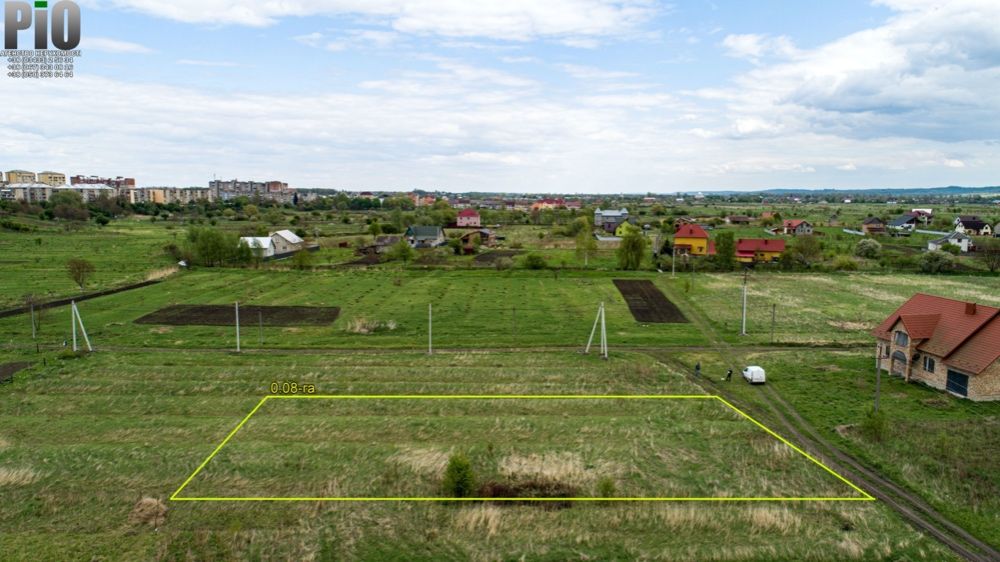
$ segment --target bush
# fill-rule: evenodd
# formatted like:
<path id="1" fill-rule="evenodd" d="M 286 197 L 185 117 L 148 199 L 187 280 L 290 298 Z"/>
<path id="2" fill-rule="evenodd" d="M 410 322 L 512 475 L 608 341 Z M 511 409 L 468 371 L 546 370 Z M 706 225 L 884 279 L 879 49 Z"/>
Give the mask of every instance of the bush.
<path id="1" fill-rule="evenodd" d="M 514 263 L 512 259 L 506 257 L 502 257 L 495 260 L 494 264 L 497 271 L 502 271 L 511 269 L 513 267 Z"/>
<path id="2" fill-rule="evenodd" d="M 876 442 L 881 442 L 888 436 L 889 426 L 883 410 L 876 412 L 872 409 L 866 412 L 866 414 L 859 427 L 862 436 L 871 441 Z"/>
<path id="3" fill-rule="evenodd" d="M 846 255 L 837 255 L 831 265 L 832 269 L 836 271 L 854 271 L 858 269 L 858 264 L 854 259 Z"/>
<path id="4" fill-rule="evenodd" d="M 871 239 L 862 239 L 856 244 L 854 254 L 859 257 L 869 259 L 877 259 L 881 253 L 882 246 L 878 241 Z"/>
<path id="5" fill-rule="evenodd" d="M 604 477 L 599 480 L 597 487 L 599 497 L 606 498 L 616 497 L 616 486 L 614 480 L 609 477 Z"/>
<path id="6" fill-rule="evenodd" d="M 544 257 L 538 254 L 531 253 L 525 256 L 523 260 L 523 265 L 526 269 L 539 270 L 547 268 L 548 264 Z"/>
<path id="7" fill-rule="evenodd" d="M 457 498 L 470 497 L 473 493 L 475 489 L 475 476 L 471 463 L 464 455 L 458 454 L 453 454 L 450 458 L 445 472 L 442 484 L 444 496 Z"/>
<path id="8" fill-rule="evenodd" d="M 954 259 L 950 254 L 940 251 L 935 250 L 926 252 L 920 256 L 919 263 L 920 270 L 925 273 L 935 274 L 952 269 L 954 265 Z"/>
<path id="9" fill-rule="evenodd" d="M 8 220 L 0 221 L 0 226 L 4 229 L 13 231 L 18 232 L 30 232 L 35 229 L 27 225 L 20 223 Z"/>

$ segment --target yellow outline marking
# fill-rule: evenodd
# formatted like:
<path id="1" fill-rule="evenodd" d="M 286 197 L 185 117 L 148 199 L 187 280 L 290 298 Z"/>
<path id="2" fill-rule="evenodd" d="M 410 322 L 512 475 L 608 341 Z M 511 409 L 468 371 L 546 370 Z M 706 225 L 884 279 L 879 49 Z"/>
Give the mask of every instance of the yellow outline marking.
<path id="1" fill-rule="evenodd" d="M 709 502 L 823 501 L 877 501 L 875 498 L 818 460 L 759 422 L 718 395 L 266 395 L 257 404 L 180 486 L 170 497 L 169 501 L 201 501 L 218 502 L 227 501 L 250 502 L 334 501 L 349 502 L 385 502 L 392 501 L 437 502 L 529 501 L 616 502 L 663 502 L 667 501 L 688 502 L 700 501 Z M 862 497 L 792 497 L 786 498 L 764 497 L 620 497 L 606 498 L 584 497 L 560 498 L 455 498 L 429 497 L 177 497 L 264 404 L 271 399 L 450 399 L 503 400 L 518 399 L 565 400 L 604 399 L 716 399 L 829 473 L 862 495 Z"/>

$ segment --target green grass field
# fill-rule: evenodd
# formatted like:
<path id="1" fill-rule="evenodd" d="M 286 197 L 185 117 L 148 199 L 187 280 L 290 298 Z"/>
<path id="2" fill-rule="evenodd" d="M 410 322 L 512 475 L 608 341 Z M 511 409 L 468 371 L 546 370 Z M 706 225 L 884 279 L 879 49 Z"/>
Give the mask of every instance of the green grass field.
<path id="1" fill-rule="evenodd" d="M 328 393 L 517 393 L 646 394 L 694 390 L 683 377 L 643 355 L 616 354 L 610 362 L 571 353 L 343 354 L 328 355 L 129 352 L 50 361 L 5 390 L 0 407 L 0 478 L 5 500 L 0 507 L 0 551 L 15 559 L 224 560 L 248 559 L 382 560 L 615 558 L 785 560 L 900 557 L 934 560 L 949 559 L 949 553 L 907 528 L 878 503 L 580 505 L 552 510 L 534 506 L 311 502 L 274 504 L 167 502 L 171 493 L 253 407 L 275 379 L 313 382 Z M 266 415 L 214 469 L 208 483 L 229 489 L 312 490 L 325 494 L 409 486 L 424 492 L 432 488 L 439 455 L 453 447 L 468 450 L 484 474 L 490 474 L 490 462 L 531 471 L 537 455 L 555 455 L 563 477 L 585 489 L 598 474 L 616 477 L 621 490 L 767 491 L 845 489 L 814 465 L 786 452 L 753 426 L 712 404 L 632 411 L 608 405 L 597 411 L 559 406 L 557 415 L 521 404 L 492 411 L 475 406 L 475 416 L 440 416 L 432 411 L 405 412 L 354 410 L 355 418 L 332 418 L 315 405 L 290 402 Z M 169 510 L 155 529 L 132 510 L 143 496 L 163 501 Z M 344 441 L 361 457 L 345 467 L 333 448 Z M 650 434 L 663 430 L 667 442 L 650 441 Z"/>

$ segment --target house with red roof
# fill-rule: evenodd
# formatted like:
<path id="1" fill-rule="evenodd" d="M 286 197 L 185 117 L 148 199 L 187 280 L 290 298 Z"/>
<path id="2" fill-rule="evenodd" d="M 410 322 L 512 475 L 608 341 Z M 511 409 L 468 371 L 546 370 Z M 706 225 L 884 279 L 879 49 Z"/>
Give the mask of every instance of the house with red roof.
<path id="1" fill-rule="evenodd" d="M 809 235 L 813 234 L 813 226 L 808 221 L 800 219 L 791 219 L 787 220 L 783 220 L 783 234 L 796 236 Z"/>
<path id="2" fill-rule="evenodd" d="M 694 224 L 683 224 L 676 231 L 674 237 L 673 246 L 678 255 L 685 255 L 699 256 L 712 255 L 716 254 L 714 242 L 709 239 L 709 235 L 700 225 Z"/>
<path id="3" fill-rule="evenodd" d="M 978 304 L 918 293 L 900 307 L 872 332 L 877 341 L 878 367 L 907 381 L 916 381 L 975 401 L 1000 400 L 1000 309 Z"/>
<path id="4" fill-rule="evenodd" d="M 736 260 L 742 263 L 768 263 L 778 261 L 786 248 L 786 241 L 783 239 L 738 239 L 736 245 Z"/>
<path id="5" fill-rule="evenodd" d="M 481 225 L 481 218 L 479 213 L 474 209 L 467 208 L 459 212 L 457 216 L 457 226 L 460 228 L 479 228 Z"/>

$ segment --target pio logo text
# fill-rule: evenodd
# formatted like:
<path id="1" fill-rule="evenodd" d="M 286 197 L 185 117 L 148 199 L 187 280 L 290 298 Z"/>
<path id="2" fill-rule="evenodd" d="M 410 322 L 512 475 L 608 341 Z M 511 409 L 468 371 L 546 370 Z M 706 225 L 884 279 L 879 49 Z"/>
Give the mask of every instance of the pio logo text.
<path id="1" fill-rule="evenodd" d="M 34 50 L 47 50 L 49 46 L 50 28 L 52 45 L 63 51 L 73 50 L 79 45 L 81 37 L 81 11 L 77 3 L 67 0 L 55 2 L 50 13 L 47 1 L 35 1 L 33 8 L 31 3 L 22 1 L 6 1 L 4 8 L 4 49 L 11 50 L 18 50 L 18 35 L 20 31 L 34 29 Z"/>

